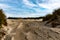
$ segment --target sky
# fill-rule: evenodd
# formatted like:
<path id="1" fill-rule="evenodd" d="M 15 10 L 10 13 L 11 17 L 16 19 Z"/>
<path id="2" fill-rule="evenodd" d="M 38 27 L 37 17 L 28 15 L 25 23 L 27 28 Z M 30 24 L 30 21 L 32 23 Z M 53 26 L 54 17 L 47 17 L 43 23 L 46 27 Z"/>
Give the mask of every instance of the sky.
<path id="1" fill-rule="evenodd" d="M 52 13 L 53 11 L 54 10 L 60 8 L 60 0 L 0 0 L 0 9 L 3 9 L 4 12 L 7 17 L 38 17 L 43 16 L 49 13 Z"/>

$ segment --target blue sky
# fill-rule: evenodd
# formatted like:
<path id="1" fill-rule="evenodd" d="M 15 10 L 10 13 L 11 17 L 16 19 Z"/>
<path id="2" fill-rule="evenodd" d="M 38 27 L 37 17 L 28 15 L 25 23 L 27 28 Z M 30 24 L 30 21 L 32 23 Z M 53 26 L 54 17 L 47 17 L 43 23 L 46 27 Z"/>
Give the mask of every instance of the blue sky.
<path id="1" fill-rule="evenodd" d="M 7 17 L 38 17 L 43 16 L 49 13 L 52 13 L 53 10 L 59 8 L 60 8 L 60 0 L 0 0 L 0 9 L 3 9 Z"/>

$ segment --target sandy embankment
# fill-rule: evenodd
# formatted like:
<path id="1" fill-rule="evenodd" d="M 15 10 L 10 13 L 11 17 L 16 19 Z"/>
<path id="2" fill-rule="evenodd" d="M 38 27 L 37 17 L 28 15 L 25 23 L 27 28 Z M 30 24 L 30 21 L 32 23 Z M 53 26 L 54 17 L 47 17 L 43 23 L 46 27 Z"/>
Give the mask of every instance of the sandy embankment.
<path id="1" fill-rule="evenodd" d="M 9 30 L 11 31 L 8 31 L 9 34 L 9 32 L 11 33 L 9 35 L 14 38 L 10 39 L 13 40 L 60 40 L 60 28 L 52 28 L 44 26 L 44 23 L 39 21 L 34 21 L 36 20 L 33 21 L 29 20 L 31 21 L 24 20 L 26 21 L 22 20 L 23 21 L 17 20 L 8 20 L 8 27 L 10 27 Z M 7 37 L 5 39 L 9 40 Z M 10 30 L 10 29 L 11 29 L 12 30 Z"/>

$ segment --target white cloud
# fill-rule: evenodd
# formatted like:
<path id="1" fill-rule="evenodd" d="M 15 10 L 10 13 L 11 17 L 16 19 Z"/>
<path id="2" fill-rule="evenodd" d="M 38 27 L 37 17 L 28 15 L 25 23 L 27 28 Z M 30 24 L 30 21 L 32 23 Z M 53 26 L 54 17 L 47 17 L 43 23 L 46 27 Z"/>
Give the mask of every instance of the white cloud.
<path id="1" fill-rule="evenodd" d="M 14 1 L 12 0 L 0 0 L 1 2 L 5 1 L 9 2 L 7 1 Z"/>
<path id="2" fill-rule="evenodd" d="M 6 12 L 7 17 L 13 17 L 13 15 L 9 13 Z"/>
<path id="3" fill-rule="evenodd" d="M 49 11 L 52 12 L 54 9 L 60 8 L 60 0 L 41 0 L 46 2 L 39 3 L 38 0 L 36 1 L 37 4 L 33 4 L 31 2 L 29 2 L 29 0 L 23 0 L 24 4 L 31 7 L 37 6 L 38 7 L 46 8 L 47 10 L 45 10 L 49 12 Z M 42 11 L 36 8 L 36 9 L 33 9 L 38 12 L 41 12 Z M 42 12 L 44 12 L 43 10 Z M 48 11 L 48 10 L 50 10 Z"/>
<path id="4" fill-rule="evenodd" d="M 49 0 L 49 3 L 46 3 L 38 4 L 39 6 L 47 9 L 53 9 L 51 10 L 55 9 L 60 8 L 60 0 Z"/>
<path id="5" fill-rule="evenodd" d="M 1 4 L 0 2 L 0 9 L 8 9 L 12 7 L 6 4 Z"/>
<path id="6" fill-rule="evenodd" d="M 18 10 L 18 11 L 22 9 L 18 8 L 17 8 L 13 6 L 7 5 L 9 4 L 4 4 L 0 3 L 0 9 L 7 10 Z"/>
<path id="7" fill-rule="evenodd" d="M 5 14 L 8 16 L 6 17 L 13 16 L 13 12 L 12 14 L 10 10 L 17 10 L 17 8 L 14 9 L 14 7 L 9 5 L 0 3 L 0 9 L 3 9 Z M 19 9 L 18 8 L 18 10 L 19 10 Z"/>
<path id="8" fill-rule="evenodd" d="M 15 12 L 17 10 L 17 11 L 20 11 L 20 10 L 25 10 L 25 9 L 16 8 L 19 6 L 19 3 L 18 0 L 16 0 L 16 1 L 12 2 L 13 0 L 0 0 L 0 2 L 2 1 L 10 2 L 10 3 L 17 4 L 17 7 L 13 5 L 13 6 L 11 6 L 9 4 L 5 4 L 3 3 L 4 4 L 0 3 L 0 8 L 4 9 L 5 12 L 5 11 L 7 16 L 15 16 L 16 15 L 18 17 L 18 16 L 21 16 L 21 17 L 33 17 L 33 16 L 40 16 L 41 15 L 47 14 L 48 12 L 51 12 L 53 10 L 58 8 L 60 8 L 60 0 L 47 0 L 45 1 L 45 0 L 43 0 L 45 2 L 39 3 L 38 1 L 36 1 L 37 4 L 34 4 L 30 2 L 29 0 L 23 0 L 23 3 L 26 5 L 23 5 L 24 7 L 28 7 L 28 8 L 36 11 L 36 13 L 32 13 L 31 15 L 30 12 L 28 10 L 29 14 L 25 14 L 23 15 L 21 14 L 21 15 L 18 15 L 19 14 L 21 13 Z M 47 10 L 42 10 L 40 8 L 42 7 L 42 8 L 46 8 Z M 34 7 L 38 7 L 38 8 L 34 8 Z M 8 12 L 6 12 L 6 9 Z M 11 12 L 11 10 L 14 12 Z M 21 5 L 22 6 L 22 5 Z M 23 12 L 22 12 L 23 13 Z M 39 13 L 39 14 L 38 13 Z M 17 14 L 17 15 L 16 14 Z"/>
<path id="9" fill-rule="evenodd" d="M 32 7 L 36 6 L 36 5 L 32 3 L 27 0 L 23 0 L 23 3 L 28 6 Z"/>

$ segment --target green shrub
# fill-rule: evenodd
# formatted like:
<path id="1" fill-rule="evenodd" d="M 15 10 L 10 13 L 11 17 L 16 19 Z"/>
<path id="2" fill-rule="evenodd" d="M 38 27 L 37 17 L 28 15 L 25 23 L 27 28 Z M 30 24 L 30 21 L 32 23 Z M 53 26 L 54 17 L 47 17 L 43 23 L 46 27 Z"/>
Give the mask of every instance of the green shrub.
<path id="1" fill-rule="evenodd" d="M 59 21 L 60 22 L 59 18 L 60 20 L 60 9 L 56 9 L 58 10 L 54 10 L 52 14 L 47 14 L 43 19 L 43 21 L 47 21 L 46 24 L 47 24 L 51 23 L 52 27 L 55 27 L 59 24 L 60 25 Z M 57 23 L 56 24 L 56 22 L 57 22 Z"/>
<path id="2" fill-rule="evenodd" d="M 0 9 L 0 28 L 2 28 L 2 25 L 8 26 L 7 25 L 6 17 L 2 9 Z"/>
<path id="3" fill-rule="evenodd" d="M 53 15 L 59 15 L 60 17 L 60 8 L 55 10 L 54 9 Z"/>
<path id="4" fill-rule="evenodd" d="M 43 19 L 43 21 L 46 21 L 51 19 L 52 18 L 52 14 L 47 14 Z"/>

